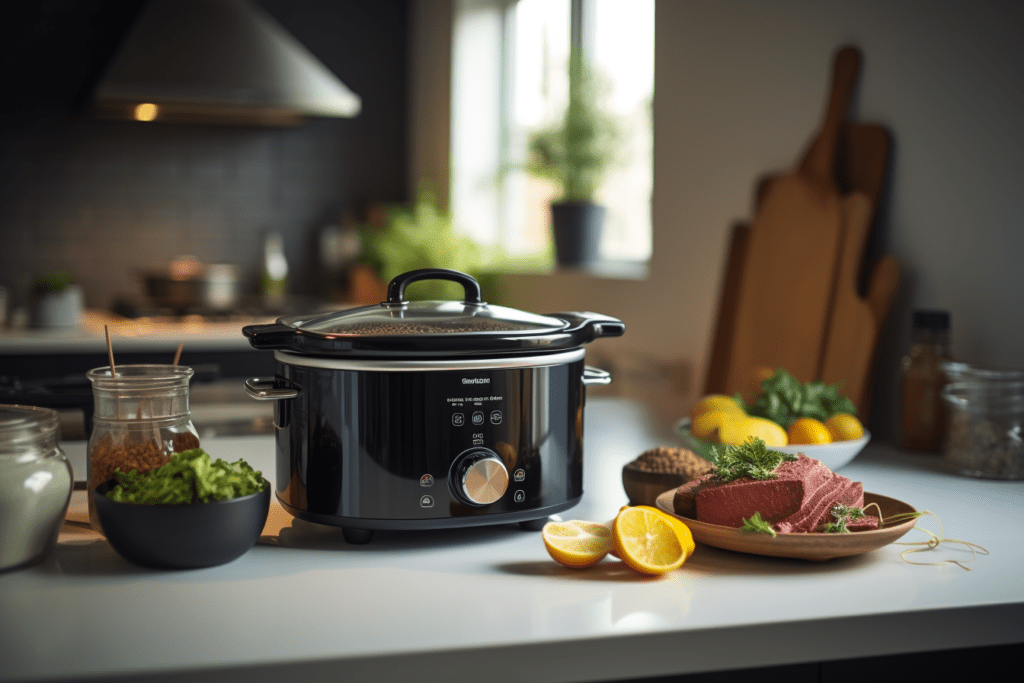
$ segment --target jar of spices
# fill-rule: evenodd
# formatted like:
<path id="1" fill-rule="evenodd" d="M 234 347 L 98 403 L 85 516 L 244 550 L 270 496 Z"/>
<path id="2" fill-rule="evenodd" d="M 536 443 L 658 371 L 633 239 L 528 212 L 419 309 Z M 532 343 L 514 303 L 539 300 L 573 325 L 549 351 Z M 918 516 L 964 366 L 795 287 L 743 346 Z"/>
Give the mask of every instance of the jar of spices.
<path id="1" fill-rule="evenodd" d="M 88 448 L 88 501 L 90 522 L 95 529 L 102 531 L 94 506 L 93 491 L 101 484 L 113 478 L 115 470 L 145 472 L 167 463 L 174 453 L 200 447 L 199 438 L 191 420 L 189 404 L 189 382 L 194 370 L 188 367 L 172 365 L 117 365 L 113 377 L 110 367 L 96 368 L 85 373 L 92 383 L 94 403 L 93 426 Z"/>
<path id="2" fill-rule="evenodd" d="M 945 426 L 945 410 L 941 393 L 946 380 L 943 368 L 950 359 L 950 317 L 948 311 L 928 310 L 918 310 L 913 312 L 910 350 L 901 360 L 901 447 L 908 450 L 938 452 L 941 447 Z"/>
<path id="3" fill-rule="evenodd" d="M 989 370 L 962 365 L 953 382 L 944 387 L 942 394 L 950 415 L 943 445 L 942 466 L 948 471 L 969 476 L 998 479 L 1017 480 L 1024 479 L 1024 371 L 1002 370 Z"/>
<path id="4" fill-rule="evenodd" d="M 56 543 L 71 497 L 73 478 L 71 465 L 58 443 L 58 414 L 51 409 L 18 405 L 0 405 L 0 571 L 33 563 L 46 557 Z"/>

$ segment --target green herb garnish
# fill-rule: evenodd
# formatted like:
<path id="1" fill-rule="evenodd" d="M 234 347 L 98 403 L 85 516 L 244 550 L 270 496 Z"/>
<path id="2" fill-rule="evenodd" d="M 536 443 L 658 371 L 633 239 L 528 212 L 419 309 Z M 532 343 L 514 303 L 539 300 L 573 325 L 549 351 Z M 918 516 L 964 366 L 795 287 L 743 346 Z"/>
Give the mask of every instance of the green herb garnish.
<path id="1" fill-rule="evenodd" d="M 826 523 L 823 529 L 824 533 L 851 533 L 847 527 L 847 522 L 865 517 L 864 509 L 839 503 L 837 503 L 830 509 L 830 516 L 836 521 Z"/>
<path id="2" fill-rule="evenodd" d="M 748 406 L 743 403 L 741 395 L 736 397 L 748 414 L 769 419 L 787 429 L 794 420 L 803 417 L 813 418 L 822 421 L 837 413 L 856 414 L 856 409 L 851 400 L 839 393 L 839 385 L 829 385 L 819 381 L 801 382 L 783 368 L 779 368 L 768 378 L 762 381 L 761 390 L 753 404 Z"/>
<path id="3" fill-rule="evenodd" d="M 221 459 L 212 461 L 208 453 L 199 448 L 175 453 L 167 464 L 141 474 L 136 470 L 125 472 L 116 469 L 114 476 L 118 484 L 105 495 L 112 501 L 140 504 L 189 504 L 197 502 L 207 503 L 211 500 L 227 500 L 255 493 L 264 490 L 268 484 L 260 472 L 255 470 L 241 459 L 231 464 Z"/>
<path id="4" fill-rule="evenodd" d="M 775 471 L 782 462 L 796 460 L 798 456 L 769 449 L 763 439 L 752 437 L 740 446 L 726 445 L 720 450 L 716 447 L 709 448 L 709 459 L 716 467 L 716 477 L 722 481 L 729 482 L 745 477 L 760 480 L 774 479 L 778 476 Z"/>
<path id="5" fill-rule="evenodd" d="M 755 533 L 769 533 L 772 537 L 776 537 L 776 532 L 770 524 L 762 518 L 759 512 L 755 512 L 753 516 L 748 519 L 743 519 L 743 525 L 739 527 L 741 531 Z"/>

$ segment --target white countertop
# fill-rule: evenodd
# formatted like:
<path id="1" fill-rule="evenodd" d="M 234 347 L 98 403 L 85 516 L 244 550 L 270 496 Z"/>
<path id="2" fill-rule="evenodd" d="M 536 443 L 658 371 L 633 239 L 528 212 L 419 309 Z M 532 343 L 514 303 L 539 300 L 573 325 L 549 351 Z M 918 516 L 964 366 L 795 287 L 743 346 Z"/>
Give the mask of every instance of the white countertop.
<path id="1" fill-rule="evenodd" d="M 153 571 L 130 565 L 91 532 L 66 532 L 52 555 L 40 565 L 0 575 L 0 681 L 104 676 L 182 673 L 190 680 L 329 680 L 504 681 L 525 682 L 609 680 L 1021 642 L 1024 637 L 1024 549 L 1018 524 L 1024 513 L 1024 483 L 975 480 L 941 473 L 934 456 L 905 454 L 886 446 L 871 445 L 840 473 L 863 482 L 867 491 L 892 496 L 940 516 L 948 537 L 972 541 L 990 550 L 964 569 L 957 566 L 914 566 L 901 560 L 902 547 L 890 546 L 861 556 L 819 563 L 742 555 L 700 546 L 681 569 L 655 579 L 641 577 L 611 558 L 583 572 L 562 568 L 548 557 L 539 534 L 510 526 L 423 532 L 377 532 L 368 546 L 348 546 L 337 529 L 277 516 L 276 534 L 227 566 L 187 571 Z M 640 408 L 623 400 L 591 398 L 586 409 L 585 496 L 563 519 L 609 520 L 625 502 L 620 467 L 648 447 L 673 443 L 667 430 L 650 426 Z M 273 480 L 273 440 L 268 436 L 206 440 L 204 448 L 228 461 L 243 457 Z M 948 547 L 910 557 L 922 561 L 966 557 L 963 549 Z M 84 443 L 63 444 L 76 467 L 84 467 Z M 69 516 L 83 516 L 84 494 L 76 491 Z M 901 540 L 926 540 L 926 534 L 913 530 Z M 937 531 L 933 519 L 918 523 Z"/>

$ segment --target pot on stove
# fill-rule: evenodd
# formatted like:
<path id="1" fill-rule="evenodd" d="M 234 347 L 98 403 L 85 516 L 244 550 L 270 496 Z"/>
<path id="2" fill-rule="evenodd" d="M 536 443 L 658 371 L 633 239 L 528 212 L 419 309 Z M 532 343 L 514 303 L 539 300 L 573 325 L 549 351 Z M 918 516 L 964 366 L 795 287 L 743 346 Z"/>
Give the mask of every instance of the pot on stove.
<path id="1" fill-rule="evenodd" d="M 274 377 L 248 379 L 245 390 L 255 399 L 274 401 L 277 458 L 276 495 L 286 510 L 300 519 L 341 527 L 348 542 L 368 542 L 376 529 L 428 529 L 518 522 L 526 528 L 539 529 L 550 515 L 573 507 L 582 497 L 583 413 L 586 385 L 610 383 L 609 373 L 584 365 L 584 345 L 600 337 L 620 336 L 625 331 L 621 320 L 594 313 L 534 314 L 483 302 L 478 281 L 462 272 L 443 269 L 423 269 L 402 274 L 390 282 L 386 302 L 325 315 L 281 317 L 275 324 L 246 326 L 242 331 L 255 348 L 273 350 L 278 368 Z M 422 279 L 449 279 L 464 286 L 464 301 L 406 301 L 407 285 Z"/>

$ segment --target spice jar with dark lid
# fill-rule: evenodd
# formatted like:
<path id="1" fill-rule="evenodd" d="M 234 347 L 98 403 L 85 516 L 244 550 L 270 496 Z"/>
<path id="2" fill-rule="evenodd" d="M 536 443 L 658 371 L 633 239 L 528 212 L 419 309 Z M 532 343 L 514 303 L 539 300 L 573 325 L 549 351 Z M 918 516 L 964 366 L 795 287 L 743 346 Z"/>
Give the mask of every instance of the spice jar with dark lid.
<path id="1" fill-rule="evenodd" d="M 174 453 L 200 447 L 198 435 L 192 423 L 189 405 L 189 382 L 194 372 L 190 367 L 169 365 L 118 365 L 112 377 L 110 367 L 97 368 L 85 373 L 92 383 L 94 402 L 93 429 L 89 440 L 88 475 L 88 497 L 90 522 L 95 529 L 103 531 L 94 507 L 92 493 L 101 484 L 112 479 L 116 470 L 145 472 L 167 463 Z"/>
<path id="2" fill-rule="evenodd" d="M 939 452 L 945 428 L 945 408 L 941 394 L 946 379 L 943 367 L 950 359 L 950 314 L 943 310 L 914 310 L 912 321 L 910 350 L 901 360 L 901 421 L 900 446 L 907 450 Z"/>

